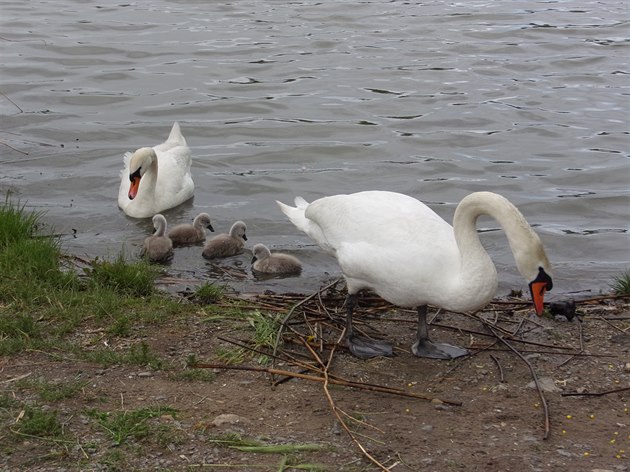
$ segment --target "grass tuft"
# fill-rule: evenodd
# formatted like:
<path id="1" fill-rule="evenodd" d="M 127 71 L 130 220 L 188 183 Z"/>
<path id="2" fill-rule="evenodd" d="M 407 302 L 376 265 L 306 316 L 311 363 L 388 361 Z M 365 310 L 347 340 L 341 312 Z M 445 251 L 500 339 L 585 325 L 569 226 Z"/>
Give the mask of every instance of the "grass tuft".
<path id="1" fill-rule="evenodd" d="M 149 420 L 168 414 L 173 414 L 176 410 L 169 407 L 159 407 L 159 406 L 127 411 L 121 411 L 113 413 L 91 410 L 87 412 L 88 416 L 94 419 L 109 435 L 115 445 L 120 445 L 127 441 L 129 438 L 140 439 L 148 436 L 152 430 Z"/>
<path id="2" fill-rule="evenodd" d="M 279 328 L 279 323 L 278 316 L 274 314 L 266 314 L 256 310 L 250 313 L 248 320 L 254 331 L 253 338 L 253 342 L 256 350 L 273 350 L 276 340 L 277 333 Z M 258 358 L 258 362 L 263 365 L 270 363 L 270 358 L 265 355 L 260 355 Z"/>
<path id="3" fill-rule="evenodd" d="M 130 296 L 148 296 L 154 293 L 154 283 L 159 271 L 146 261 L 127 262 L 121 253 L 113 262 L 100 260 L 95 260 L 92 264 L 91 269 L 86 270 L 91 278 L 92 283 L 95 287 L 112 289 L 117 293 Z"/>
<path id="4" fill-rule="evenodd" d="M 630 269 L 628 269 L 613 278 L 613 282 L 610 285 L 614 293 L 618 295 L 630 295 Z"/>
<path id="5" fill-rule="evenodd" d="M 17 433 L 36 437 L 57 438 L 61 437 L 63 431 L 62 426 L 54 412 L 50 411 L 44 411 L 39 408 L 28 406 L 24 408 L 24 413 L 14 429 Z"/>
<path id="6" fill-rule="evenodd" d="M 208 282 L 206 282 L 198 287 L 195 291 L 194 296 L 194 300 L 199 303 L 208 305 L 209 304 L 215 303 L 222 298 L 225 292 L 224 288 Z"/>
<path id="7" fill-rule="evenodd" d="M 3 206 L 0 207 L 0 221 L 2 221 L 2 225 L 0 225 L 0 250 L 7 248 L 16 242 L 32 239 L 35 234 L 41 213 L 27 213 L 23 206 L 13 204 L 7 197 Z"/>

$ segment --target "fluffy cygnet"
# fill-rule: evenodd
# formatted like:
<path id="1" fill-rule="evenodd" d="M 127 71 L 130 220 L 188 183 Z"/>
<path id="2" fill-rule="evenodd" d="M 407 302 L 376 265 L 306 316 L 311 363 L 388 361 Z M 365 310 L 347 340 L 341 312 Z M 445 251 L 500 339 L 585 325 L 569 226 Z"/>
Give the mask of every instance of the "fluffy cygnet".
<path id="1" fill-rule="evenodd" d="M 242 252 L 246 239 L 246 227 L 245 223 L 241 221 L 236 221 L 231 228 L 229 234 L 220 234 L 207 241 L 202 252 L 203 257 L 208 259 L 221 258 L 237 255 Z"/>
<path id="2" fill-rule="evenodd" d="M 145 238 L 142 252 L 142 256 L 152 262 L 167 262 L 173 257 L 173 245 L 171 239 L 165 235 L 167 227 L 167 222 L 165 218 L 162 214 L 157 214 L 153 216 L 152 220 L 155 230 L 154 234 L 146 238 Z"/>
<path id="3" fill-rule="evenodd" d="M 263 244 L 256 244 L 253 249 L 252 267 L 255 272 L 270 274 L 282 274 L 286 275 L 293 274 L 299 274 L 302 269 L 301 262 L 295 257 L 291 255 L 277 252 L 272 254 L 268 248 Z"/>
<path id="4" fill-rule="evenodd" d="M 210 216 L 206 213 L 201 213 L 196 216 L 192 224 L 180 224 L 175 226 L 168 232 L 168 236 L 172 241 L 174 246 L 180 246 L 205 241 L 206 235 L 206 228 L 213 232 L 214 230 L 211 224 Z"/>

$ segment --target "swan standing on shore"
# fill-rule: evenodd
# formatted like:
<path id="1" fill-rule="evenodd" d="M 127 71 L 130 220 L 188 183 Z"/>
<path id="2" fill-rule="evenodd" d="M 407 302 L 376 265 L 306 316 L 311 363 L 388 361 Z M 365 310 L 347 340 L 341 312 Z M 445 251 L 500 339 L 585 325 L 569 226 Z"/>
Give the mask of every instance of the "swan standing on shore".
<path id="1" fill-rule="evenodd" d="M 266 274 L 287 275 L 296 275 L 302 272 L 302 268 L 301 262 L 295 257 L 291 255 L 277 252 L 273 253 L 263 244 L 258 243 L 253 248 L 252 271 Z"/>
<path id="2" fill-rule="evenodd" d="M 190 173 L 191 161 L 191 153 L 186 141 L 181 132 L 179 124 L 175 122 L 167 140 L 163 143 L 153 147 L 144 147 L 137 150 L 132 154 L 128 153 L 124 156 L 124 168 L 122 172 L 118 198 L 118 205 L 128 216 L 136 218 L 147 218 L 178 205 L 190 199 L 194 192 L 194 184 Z"/>
<path id="3" fill-rule="evenodd" d="M 175 226 L 168 232 L 168 236 L 172 241 L 174 246 L 180 246 L 205 241 L 206 237 L 206 228 L 213 232 L 214 232 L 209 215 L 206 213 L 201 213 L 195 217 L 192 224 L 180 224 Z"/>
<path id="4" fill-rule="evenodd" d="M 412 349 L 415 356 L 448 359 L 467 354 L 467 350 L 446 344 L 432 342 L 429 338 L 426 317 L 427 304 L 455 312 L 480 309 L 492 300 L 498 287 L 496 268 L 480 242 L 476 229 L 477 218 L 481 215 L 488 215 L 497 220 L 504 229 L 519 271 L 528 282 L 536 313 L 542 315 L 545 291 L 552 289 L 551 268 L 540 239 L 514 205 L 498 194 L 480 191 L 466 196 L 456 208 L 452 227 L 422 202 L 402 194 L 383 191 L 367 191 L 348 195 L 339 195 L 322 198 L 310 204 L 300 197 L 295 198 L 296 208 L 277 202 L 292 223 L 317 243 L 323 250 L 337 258 L 347 284 L 346 344 L 354 355 L 364 358 L 392 354 L 392 347 L 383 341 L 360 338 L 353 332 L 352 317 L 357 301 L 357 293 L 363 289 L 373 290 L 386 300 L 398 306 L 418 309 L 417 337 Z"/>
<path id="5" fill-rule="evenodd" d="M 203 257 L 208 259 L 221 258 L 233 256 L 241 253 L 243 250 L 246 239 L 247 240 L 245 223 L 241 221 L 237 221 L 232 225 L 228 234 L 220 234 L 207 241 L 202 252 Z"/>
<path id="6" fill-rule="evenodd" d="M 142 252 L 142 256 L 152 262 L 156 262 L 160 263 L 167 262 L 173 257 L 173 245 L 171 239 L 165 235 L 167 227 L 167 222 L 164 216 L 160 214 L 157 214 L 153 216 L 152 220 L 155 230 L 154 234 L 146 238 L 145 238 Z"/>

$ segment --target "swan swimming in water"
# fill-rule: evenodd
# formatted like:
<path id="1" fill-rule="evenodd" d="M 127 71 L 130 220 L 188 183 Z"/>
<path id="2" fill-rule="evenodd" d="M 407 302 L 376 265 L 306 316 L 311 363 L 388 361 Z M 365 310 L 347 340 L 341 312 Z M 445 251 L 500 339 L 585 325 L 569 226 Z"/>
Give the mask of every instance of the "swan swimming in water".
<path id="1" fill-rule="evenodd" d="M 197 243 L 198 242 L 205 241 L 206 237 L 205 229 L 207 228 L 212 232 L 214 232 L 209 215 L 206 213 L 201 213 L 195 217 L 192 224 L 180 224 L 175 226 L 168 232 L 168 236 L 172 241 L 175 246 L 178 246 Z"/>
<path id="2" fill-rule="evenodd" d="M 167 227 L 167 222 L 164 216 L 160 214 L 157 214 L 153 216 L 152 220 L 155 230 L 154 234 L 146 238 L 145 238 L 142 252 L 142 256 L 152 262 L 156 262 L 160 263 L 167 262 L 173 257 L 173 245 L 171 239 L 165 235 Z"/>
<path id="3" fill-rule="evenodd" d="M 357 292 L 369 288 L 386 300 L 398 306 L 418 309 L 418 330 L 412 349 L 415 356 L 448 359 L 467 354 L 467 350 L 446 344 L 432 342 L 429 338 L 426 317 L 427 304 L 455 312 L 480 309 L 492 300 L 498 287 L 497 269 L 480 242 L 476 229 L 477 217 L 487 215 L 497 220 L 504 229 L 519 271 L 528 282 L 536 313 L 541 316 L 545 291 L 552 289 L 551 268 L 540 239 L 515 206 L 502 196 L 489 192 L 476 192 L 465 197 L 458 205 L 451 226 L 426 205 L 409 196 L 388 191 L 367 191 L 353 194 L 325 197 L 309 203 L 300 197 L 295 198 L 295 208 L 277 201 L 281 210 L 297 228 L 304 232 L 326 252 L 336 257 L 347 284 L 346 344 L 354 355 L 364 358 L 392 354 L 392 347 L 383 341 L 360 338 L 353 332 L 352 317 L 357 301 Z"/>
<path id="4" fill-rule="evenodd" d="M 245 223 L 241 221 L 237 221 L 232 225 L 228 234 L 220 234 L 207 241 L 202 252 L 203 257 L 209 259 L 229 257 L 239 254 L 243 251 L 244 245 L 247 239 L 246 232 L 246 227 Z"/>
<path id="5" fill-rule="evenodd" d="M 186 141 L 181 132 L 179 124 L 175 122 L 167 140 L 163 143 L 152 147 L 144 147 L 137 150 L 132 154 L 128 153 L 124 156 L 124 168 L 121 174 L 121 179 L 118 197 L 118 205 L 128 216 L 136 218 L 147 218 L 178 205 L 190 199 L 194 192 L 194 184 L 190 173 L 191 161 L 191 153 Z"/>
<path id="6" fill-rule="evenodd" d="M 254 272 L 269 274 L 284 275 L 296 275 L 302 272 L 301 262 L 295 257 L 291 255 L 277 252 L 273 253 L 263 244 L 258 243 L 252 249 L 253 254 L 252 263 L 252 268 Z"/>

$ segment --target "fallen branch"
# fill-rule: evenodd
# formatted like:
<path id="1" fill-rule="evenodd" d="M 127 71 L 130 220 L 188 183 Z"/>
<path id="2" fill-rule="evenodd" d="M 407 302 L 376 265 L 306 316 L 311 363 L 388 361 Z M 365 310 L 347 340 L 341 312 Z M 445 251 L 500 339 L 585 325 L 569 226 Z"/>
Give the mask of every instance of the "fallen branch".
<path id="1" fill-rule="evenodd" d="M 336 405 L 329 391 L 328 386 L 331 380 L 328 374 L 329 367 L 334 354 L 334 348 L 331 350 L 328 361 L 325 365 L 321 359 L 308 343 L 304 341 L 304 344 L 307 349 L 322 368 L 323 376 L 323 389 L 333 412 L 342 427 L 368 460 L 385 472 L 390 471 L 384 465 L 370 454 L 351 431 L 341 417 L 340 413 L 341 411 Z"/>
<path id="2" fill-rule="evenodd" d="M 329 382 L 334 384 L 348 387 L 413 398 L 429 401 L 439 401 L 443 403 L 455 406 L 461 406 L 463 402 L 451 400 L 446 400 L 392 388 L 334 378 L 330 378 Z M 261 367 L 239 366 L 234 366 L 216 363 L 198 363 L 189 367 L 198 368 L 251 371 L 266 373 L 272 375 L 288 376 L 318 382 L 324 382 L 325 378 L 312 375 L 298 373 L 280 369 Z"/>
<path id="3" fill-rule="evenodd" d="M 532 376 L 539 395 L 544 412 L 544 432 L 543 439 L 548 439 L 550 432 L 550 426 L 549 409 L 537 376 L 535 371 L 531 363 L 517 350 L 507 341 L 501 336 L 497 334 L 492 326 L 486 323 L 486 326 L 495 334 L 496 338 L 500 341 L 521 359 L 528 367 Z"/>
<path id="4" fill-rule="evenodd" d="M 490 357 L 495 363 L 496 364 L 499 371 L 500 377 L 500 381 L 501 383 L 505 383 L 505 380 L 503 370 L 501 365 L 499 362 L 498 357 L 497 359 L 494 355 L 490 354 Z"/>
<path id="5" fill-rule="evenodd" d="M 6 380 L 2 381 L 1 383 L 3 384 L 21 380 L 31 375 L 32 373 L 33 372 L 28 372 L 28 373 Z"/>
<path id="6" fill-rule="evenodd" d="M 565 392 L 561 393 L 561 396 L 595 396 L 597 397 L 620 392 L 626 391 L 630 391 L 630 386 L 626 387 L 600 392 L 584 392 L 580 393 L 576 392 Z"/>

